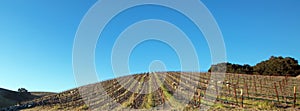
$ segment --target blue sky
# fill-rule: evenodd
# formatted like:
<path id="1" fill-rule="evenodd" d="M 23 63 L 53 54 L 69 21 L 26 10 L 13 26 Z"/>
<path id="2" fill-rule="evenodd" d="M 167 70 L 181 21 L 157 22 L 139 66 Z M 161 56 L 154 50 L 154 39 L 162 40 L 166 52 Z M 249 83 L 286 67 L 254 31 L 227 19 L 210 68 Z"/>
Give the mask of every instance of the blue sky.
<path id="1" fill-rule="evenodd" d="M 64 0 L 29 0 L 25 1 L 19 0 L 0 0 L 0 12 L 1 16 L 0 25 L 0 87 L 15 90 L 20 87 L 24 87 L 31 91 L 51 91 L 58 92 L 77 87 L 72 70 L 72 50 L 74 37 L 81 20 L 90 7 L 97 1 L 95 0 L 72 0 L 72 2 Z M 300 39 L 300 6 L 300 0 L 250 0 L 245 1 L 235 0 L 228 0 L 224 1 L 216 0 L 202 0 L 215 18 L 223 34 L 226 47 L 228 61 L 234 63 L 254 65 L 260 61 L 268 59 L 272 55 L 290 56 L 300 60 L 300 47 L 297 46 Z M 114 34 L 127 24 L 134 21 L 130 18 L 130 14 L 139 14 L 141 17 L 134 20 L 140 20 L 144 17 L 149 17 L 165 19 L 164 17 L 160 16 L 168 11 L 163 9 L 145 6 L 137 10 L 130 10 L 118 18 L 114 19 L 116 23 L 112 21 L 109 29 L 101 37 L 98 42 L 96 52 L 96 62 L 98 76 L 102 79 L 106 79 L 113 78 L 109 64 L 109 50 L 112 46 L 115 39 Z M 148 71 L 148 67 L 152 60 L 163 60 L 168 70 L 179 70 L 178 57 L 172 48 L 163 43 L 155 41 L 148 41 L 136 47 L 132 53 L 129 60 L 129 65 L 132 72 L 143 72 Z M 201 34 L 189 23 L 183 21 L 183 16 L 175 15 L 172 20 L 184 28 L 195 46 L 198 53 L 201 71 L 206 71 L 209 67 L 211 63 L 209 51 L 207 44 L 204 38 L 199 38 L 192 36 Z M 150 13 L 154 11 L 159 13 Z"/>

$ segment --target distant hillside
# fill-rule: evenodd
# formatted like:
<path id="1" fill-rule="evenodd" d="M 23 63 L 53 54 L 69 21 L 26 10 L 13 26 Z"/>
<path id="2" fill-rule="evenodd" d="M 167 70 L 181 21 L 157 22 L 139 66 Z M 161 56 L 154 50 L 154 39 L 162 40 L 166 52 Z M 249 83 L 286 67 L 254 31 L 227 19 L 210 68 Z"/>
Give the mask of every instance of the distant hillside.
<path id="1" fill-rule="evenodd" d="M 1 88 L 0 89 L 0 108 L 14 105 L 19 104 L 17 103 L 27 101 L 39 98 L 44 96 L 46 95 L 53 94 L 55 93 L 40 92 L 36 92 L 24 94 L 20 94 L 19 92 L 9 90 Z"/>

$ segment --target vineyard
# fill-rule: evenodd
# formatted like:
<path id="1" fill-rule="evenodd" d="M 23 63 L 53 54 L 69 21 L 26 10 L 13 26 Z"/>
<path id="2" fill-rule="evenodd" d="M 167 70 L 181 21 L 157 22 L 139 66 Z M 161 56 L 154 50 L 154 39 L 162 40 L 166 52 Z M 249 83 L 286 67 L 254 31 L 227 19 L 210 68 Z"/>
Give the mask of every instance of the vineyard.
<path id="1" fill-rule="evenodd" d="M 57 94 L 47 96 L 31 101 L 22 103 L 34 107 L 27 110 L 128 110 L 133 109 L 156 110 L 197 110 L 201 109 L 218 110 L 240 110 L 244 109 L 249 110 L 298 110 L 300 107 L 300 80 L 294 77 L 274 76 L 245 75 L 239 74 L 226 74 L 225 76 L 216 74 L 205 73 L 179 72 L 159 72 L 155 73 L 147 73 L 128 76 L 118 78 L 84 86 Z"/>

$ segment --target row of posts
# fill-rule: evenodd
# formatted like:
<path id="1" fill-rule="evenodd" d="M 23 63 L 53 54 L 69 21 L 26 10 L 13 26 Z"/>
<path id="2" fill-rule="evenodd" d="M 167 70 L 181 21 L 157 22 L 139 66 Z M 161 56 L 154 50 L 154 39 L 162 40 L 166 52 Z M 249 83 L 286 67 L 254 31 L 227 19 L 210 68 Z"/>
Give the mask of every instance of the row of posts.
<path id="1" fill-rule="evenodd" d="M 297 107 L 296 106 L 296 97 L 297 99 L 296 92 L 296 86 L 294 86 L 293 89 L 294 89 L 293 92 L 293 108 Z M 233 85 L 234 89 L 234 95 L 237 106 L 239 102 L 238 101 L 237 86 L 235 85 Z M 241 107 L 244 107 L 243 103 L 244 99 L 244 94 L 243 89 L 240 89 L 241 103 Z M 276 83 L 274 83 L 274 89 L 276 93 L 276 96 L 277 102 L 280 102 L 279 98 L 279 94 L 278 92 Z M 249 99 L 248 84 L 245 82 L 245 78 L 244 81 L 244 86 L 246 89 L 246 93 Z M 229 94 L 231 94 L 230 85 L 228 84 L 226 84 L 228 91 Z M 281 81 L 279 81 L 279 85 L 281 93 L 283 93 L 281 82 Z M 254 84 L 254 89 L 257 94 L 257 90 L 255 82 Z M 262 93 L 262 82 L 260 79 L 260 87 Z M 287 79 L 286 77 L 284 81 L 282 81 L 282 82 L 286 84 L 287 84 Z M 218 90 L 216 87 L 216 91 L 218 92 Z M 238 80 L 237 83 L 238 85 Z M 218 99 L 218 96 L 217 97 Z"/>

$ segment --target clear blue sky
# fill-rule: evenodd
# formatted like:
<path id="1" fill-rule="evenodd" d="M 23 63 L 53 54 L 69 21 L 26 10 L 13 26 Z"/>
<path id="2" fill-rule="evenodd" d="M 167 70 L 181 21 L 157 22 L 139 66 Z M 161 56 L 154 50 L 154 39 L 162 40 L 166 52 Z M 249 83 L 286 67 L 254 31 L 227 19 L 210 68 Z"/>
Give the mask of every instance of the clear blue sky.
<path id="1" fill-rule="evenodd" d="M 0 0 L 0 15 L 1 13 L 0 25 L 0 87 L 15 90 L 20 87 L 24 87 L 31 91 L 51 91 L 58 92 L 77 87 L 72 70 L 72 50 L 74 37 L 78 26 L 81 20 L 90 7 L 97 1 L 95 0 L 74 0 L 70 1 L 64 0 Z M 233 0 L 203 0 L 203 2 L 211 12 L 215 18 L 223 34 L 226 46 L 228 62 L 254 65 L 260 61 L 268 59 L 272 55 L 290 56 L 300 60 L 300 48 L 298 45 L 300 41 L 300 1 L 298 0 Z M 102 79 L 113 78 L 109 65 L 110 59 L 107 59 L 109 50 L 112 46 L 115 39 L 111 36 L 123 26 L 131 22 L 129 18 L 132 13 L 155 18 L 158 18 L 168 10 L 152 7 L 143 7 L 137 10 L 130 10 L 114 20 L 118 21 L 123 20 L 123 22 L 111 22 L 111 30 L 107 30 L 103 36 L 98 42 L 96 52 L 96 60 L 97 72 L 105 75 L 98 75 Z M 179 63 L 175 52 L 168 46 L 160 42 L 150 41 L 135 48 L 130 58 L 130 69 L 134 72 L 143 72 L 148 71 L 148 67 L 151 61 L 158 59 L 164 61 L 168 70 L 179 70 Z M 211 64 L 209 50 L 204 38 L 197 38 L 190 35 L 190 38 L 197 47 L 201 71 L 206 71 Z M 182 26 L 191 35 L 198 34 L 193 27 L 184 22 L 181 22 L 181 16 L 173 16 L 175 22 Z M 157 13 L 151 13 L 151 11 L 156 11 L 161 10 Z"/>

